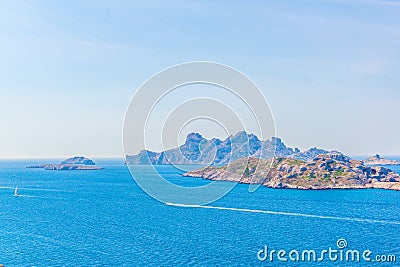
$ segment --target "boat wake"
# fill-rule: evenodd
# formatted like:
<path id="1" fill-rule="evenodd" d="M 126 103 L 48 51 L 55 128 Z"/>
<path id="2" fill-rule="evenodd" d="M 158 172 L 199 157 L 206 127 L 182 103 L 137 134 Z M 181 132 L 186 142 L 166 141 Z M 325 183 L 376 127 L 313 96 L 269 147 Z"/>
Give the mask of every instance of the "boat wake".
<path id="1" fill-rule="evenodd" d="M 345 217 L 327 216 L 311 214 L 297 213 L 286 212 L 274 211 L 263 210 L 251 209 L 235 208 L 215 206 L 205 205 L 196 205 L 184 204 L 170 203 L 166 203 L 166 205 L 171 206 L 189 208 L 213 209 L 220 210 L 238 211 L 241 212 L 257 213 L 288 216 L 302 217 L 322 219 L 336 220 L 347 221 L 357 222 L 385 224 L 400 225 L 400 222 L 370 219 L 358 218 Z"/>
<path id="2" fill-rule="evenodd" d="M 40 196 L 32 195 L 20 194 L 19 192 L 20 190 L 27 191 L 35 191 L 54 192 L 62 192 L 64 191 L 55 189 L 37 188 L 21 188 L 15 187 L 17 188 L 11 187 L 6 187 L 2 186 L 0 189 L 13 189 L 14 191 L 14 197 L 20 197 L 33 198 L 52 199 L 66 199 L 64 198 L 45 196 Z"/>
<path id="3" fill-rule="evenodd" d="M 63 192 L 63 190 L 52 189 L 40 188 L 27 188 L 23 187 L 25 188 L 20 188 L 18 189 L 33 191 L 40 191 L 57 192 Z M 14 191 L 15 187 L 13 187 L 1 186 L 0 189 L 13 189 Z"/>
<path id="4" fill-rule="evenodd" d="M 13 196 L 17 197 L 25 197 L 30 198 L 34 198 L 37 196 L 23 195 L 20 194 L 16 195 Z"/>
<path id="5" fill-rule="evenodd" d="M 61 198 L 48 197 L 40 196 L 29 195 L 17 194 L 19 195 L 14 195 L 14 197 L 18 197 L 18 198 L 20 197 L 31 198 L 35 198 L 50 199 L 63 199 Z"/>

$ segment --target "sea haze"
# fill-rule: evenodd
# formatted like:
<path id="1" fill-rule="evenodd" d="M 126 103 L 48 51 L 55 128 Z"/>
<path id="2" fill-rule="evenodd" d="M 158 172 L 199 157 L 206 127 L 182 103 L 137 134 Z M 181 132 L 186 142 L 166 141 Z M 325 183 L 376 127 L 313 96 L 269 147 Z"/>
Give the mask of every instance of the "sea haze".
<path id="1" fill-rule="evenodd" d="M 239 184 L 223 198 L 209 205 L 218 208 L 197 208 L 170 206 L 152 199 L 138 187 L 121 159 L 111 160 L 97 160 L 97 164 L 106 168 L 101 171 L 47 171 L 40 169 L 28 169 L 24 167 L 44 160 L 0 160 L 0 264 L 7 266 L 94 266 L 102 265 L 119 266 L 201 265 L 208 266 L 226 265 L 239 266 L 260 265 L 256 253 L 266 245 L 271 249 L 300 250 L 310 249 L 321 250 L 336 247 L 336 241 L 340 238 L 346 238 L 348 247 L 362 251 L 368 249 L 375 254 L 395 254 L 400 261 L 400 192 L 374 189 L 309 191 L 261 188 L 253 193 L 248 193 L 248 185 Z M 183 172 L 172 166 L 165 165 L 156 167 L 168 180 L 183 186 L 198 186 L 206 184 L 205 180 L 180 176 Z M 13 197 L 15 186 L 19 186 L 20 197 Z M 360 262 L 358 266 L 370 266 L 371 263 Z M 400 172 L 400 166 L 394 166 L 393 170 Z M 327 261 L 323 266 L 331 266 L 332 262 Z M 342 262 L 336 262 L 341 266 L 347 266 Z M 249 212 L 253 210 L 266 212 Z"/>

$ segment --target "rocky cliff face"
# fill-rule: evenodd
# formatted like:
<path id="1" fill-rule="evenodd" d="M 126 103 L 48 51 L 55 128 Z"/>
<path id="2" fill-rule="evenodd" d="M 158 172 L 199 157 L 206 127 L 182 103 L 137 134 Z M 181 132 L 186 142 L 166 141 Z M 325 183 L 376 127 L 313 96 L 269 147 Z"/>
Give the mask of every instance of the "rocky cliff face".
<path id="1" fill-rule="evenodd" d="M 269 140 L 264 141 L 260 140 L 256 135 L 242 131 L 223 140 L 215 138 L 209 140 L 204 138 L 198 133 L 192 133 L 188 135 L 184 144 L 177 148 L 165 151 L 159 153 L 145 150 L 140 151 L 138 155 L 126 155 L 126 164 L 195 164 L 218 165 L 223 165 L 238 159 L 251 157 L 265 159 L 276 157 L 291 157 L 295 159 L 310 160 L 319 154 L 325 154 L 329 151 L 315 148 L 301 152 L 296 148 L 294 149 L 286 146 L 279 137 L 274 137 Z"/>
<path id="2" fill-rule="evenodd" d="M 207 167 L 203 169 L 188 172 L 183 176 L 198 177 L 212 180 L 231 181 L 250 184 L 261 184 L 268 187 L 275 188 L 314 189 L 325 189 L 378 188 L 400 190 L 400 176 L 396 173 L 386 168 L 365 166 L 362 161 L 351 159 L 343 154 L 334 152 L 326 154 L 319 155 L 309 162 L 291 158 L 277 158 L 268 160 L 255 158 L 241 159 L 227 165 L 219 167 Z"/>

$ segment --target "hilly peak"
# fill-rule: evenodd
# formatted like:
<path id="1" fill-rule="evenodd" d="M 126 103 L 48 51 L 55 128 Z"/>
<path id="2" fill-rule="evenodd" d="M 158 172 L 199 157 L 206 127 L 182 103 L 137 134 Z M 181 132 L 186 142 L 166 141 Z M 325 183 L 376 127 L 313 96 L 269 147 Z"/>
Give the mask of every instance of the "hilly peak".
<path id="1" fill-rule="evenodd" d="M 241 131 L 237 133 L 236 134 L 229 137 L 227 138 L 231 139 L 232 142 L 245 141 L 243 142 L 247 141 L 248 137 L 248 135 L 245 131 Z"/>
<path id="2" fill-rule="evenodd" d="M 258 137 L 255 135 L 251 133 L 249 134 L 245 131 L 241 131 L 233 135 L 232 135 L 226 139 L 230 139 L 232 143 L 233 142 L 237 143 L 240 142 L 242 143 L 247 142 L 258 142 L 260 141 Z"/>
<path id="3" fill-rule="evenodd" d="M 127 164 L 193 164 L 220 165 L 227 164 L 237 159 L 246 158 L 250 157 L 264 159 L 270 159 L 275 157 L 292 158 L 305 161 L 310 161 L 318 155 L 330 153 L 328 151 L 316 148 L 305 151 L 301 151 L 296 148 L 287 147 L 280 137 L 273 137 L 267 140 L 261 140 L 254 134 L 250 134 L 245 131 L 241 131 L 222 140 L 217 138 L 209 139 L 204 138 L 200 133 L 191 133 L 187 135 L 185 143 L 179 147 L 160 152 L 142 151 L 136 155 L 127 155 L 126 160 Z"/>
<path id="4" fill-rule="evenodd" d="M 256 135 L 252 134 L 248 134 L 248 137 L 251 142 L 255 142 L 260 141 L 258 137 Z"/>
<path id="5" fill-rule="evenodd" d="M 198 143 L 202 141 L 204 139 L 201 134 L 197 133 L 191 133 L 187 135 L 185 143 L 197 142 Z"/>
<path id="6" fill-rule="evenodd" d="M 282 143 L 282 139 L 278 137 L 272 137 L 271 140 L 272 143 L 277 144 L 281 144 Z"/>

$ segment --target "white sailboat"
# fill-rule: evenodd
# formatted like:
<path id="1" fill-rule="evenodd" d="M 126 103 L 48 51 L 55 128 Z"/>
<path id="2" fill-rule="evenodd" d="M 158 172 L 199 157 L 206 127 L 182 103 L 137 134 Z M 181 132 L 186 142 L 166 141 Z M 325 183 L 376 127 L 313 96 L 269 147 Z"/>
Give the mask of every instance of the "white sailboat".
<path id="1" fill-rule="evenodd" d="M 15 189 L 14 194 L 15 197 L 19 196 L 18 189 L 18 185 Z"/>

